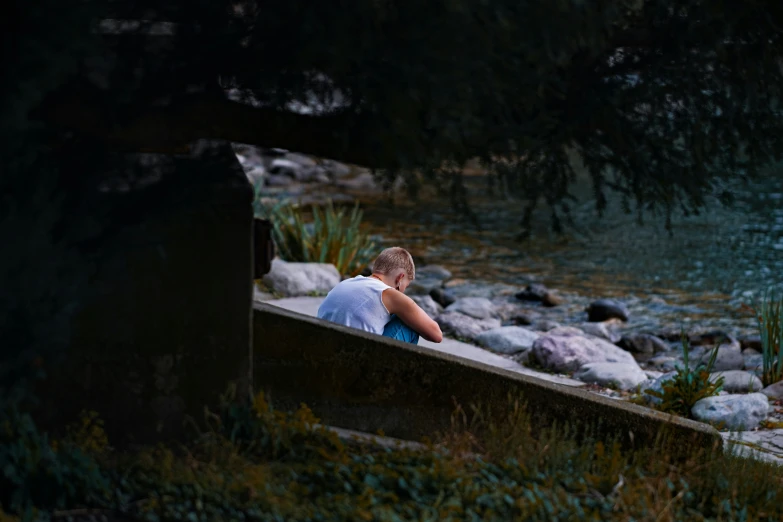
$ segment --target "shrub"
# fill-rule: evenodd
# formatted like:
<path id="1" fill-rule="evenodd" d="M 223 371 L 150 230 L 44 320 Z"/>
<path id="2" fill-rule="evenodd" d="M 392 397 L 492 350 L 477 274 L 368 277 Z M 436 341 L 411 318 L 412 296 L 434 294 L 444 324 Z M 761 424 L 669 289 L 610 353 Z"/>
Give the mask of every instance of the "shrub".
<path id="1" fill-rule="evenodd" d="M 312 207 L 312 221 L 305 220 L 302 210 L 287 202 L 279 203 L 273 206 L 256 205 L 257 214 L 273 222 L 273 238 L 282 258 L 288 261 L 330 263 L 336 266 L 341 275 L 355 276 L 374 258 L 376 245 L 372 242 L 368 235 L 361 230 L 362 213 L 357 204 L 349 214 L 342 208 L 336 209 L 331 201 L 322 209 Z"/>
<path id="2" fill-rule="evenodd" d="M 683 366 L 677 369 L 676 374 L 670 379 L 664 382 L 661 391 L 647 389 L 646 393 L 662 400 L 656 407 L 664 412 L 677 414 L 683 416 L 690 417 L 693 405 L 701 399 L 717 395 L 723 387 L 723 377 L 711 380 L 710 375 L 718 353 L 718 345 L 714 348 L 706 364 L 701 363 L 697 365 L 695 369 L 691 369 L 689 357 L 689 343 L 685 335 L 682 335 L 682 344 L 684 356 Z"/>
<path id="3" fill-rule="evenodd" d="M 752 309 L 757 320 L 760 333 L 762 352 L 762 367 L 763 371 L 761 379 L 764 386 L 768 386 L 777 382 L 783 380 L 783 357 L 778 357 L 783 340 L 783 299 L 776 299 L 772 293 L 765 293 L 760 303 L 756 303 Z"/>
<path id="4" fill-rule="evenodd" d="M 341 442 L 304 406 L 292 414 L 274 409 L 260 393 L 251 404 L 238 404 L 229 393 L 220 411 L 205 411 L 207 429 L 200 423 L 197 438 L 183 446 L 140 447 L 124 454 L 108 448 L 97 419 L 88 413 L 70 432 L 74 442 L 98 454 L 81 453 L 84 463 L 73 459 L 45 469 L 55 476 L 41 477 L 37 466 L 14 467 L 24 484 L 43 477 L 53 489 L 25 488 L 10 498 L 0 498 L 0 520 L 47 520 L 204 521 L 211 520 L 296 521 L 427 520 L 662 520 L 780 520 L 783 513 L 783 485 L 775 465 L 713 452 L 710 448 L 692 448 L 685 459 L 673 459 L 667 449 L 682 442 L 677 439 L 627 451 L 611 440 L 597 441 L 584 431 L 560 425 L 533 431 L 524 401 L 512 397 L 509 407 L 495 416 L 490 409 L 474 406 L 467 413 L 459 408 L 450 432 L 418 449 L 369 446 Z M 18 438 L 19 431 L 0 440 L 0 445 L 18 452 L 31 445 L 38 451 L 47 441 L 39 436 Z M 57 501 L 46 494 L 70 491 Z M 2 494 L 14 489 L 0 488 Z"/>

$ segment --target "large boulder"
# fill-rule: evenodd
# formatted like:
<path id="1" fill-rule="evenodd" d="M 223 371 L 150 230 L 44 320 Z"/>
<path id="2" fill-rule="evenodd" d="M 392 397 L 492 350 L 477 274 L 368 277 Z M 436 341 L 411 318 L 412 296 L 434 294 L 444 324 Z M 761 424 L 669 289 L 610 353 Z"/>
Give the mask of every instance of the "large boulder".
<path id="1" fill-rule="evenodd" d="M 507 354 L 514 354 L 531 349 L 533 344 L 540 336 L 540 334 L 531 330 L 517 326 L 503 326 L 483 332 L 476 337 L 476 341 L 483 346 L 497 352 Z"/>
<path id="2" fill-rule="evenodd" d="M 443 312 L 443 307 L 432 299 L 433 298 L 428 295 L 423 296 L 417 295 L 410 297 L 415 303 L 426 312 L 428 316 L 434 319 Z"/>
<path id="3" fill-rule="evenodd" d="M 726 395 L 710 397 L 697 401 L 690 411 L 696 420 L 714 425 L 718 428 L 733 431 L 741 431 L 752 430 L 768 417 L 769 406 L 767 396 L 761 393 L 753 393 L 741 395 Z"/>
<path id="4" fill-rule="evenodd" d="M 635 363 L 622 363 L 601 362 L 597 363 L 588 363 L 583 366 L 574 374 L 574 378 L 587 383 L 593 383 L 608 387 L 613 387 L 620 390 L 631 390 L 646 382 L 648 378 L 644 371 Z"/>
<path id="5" fill-rule="evenodd" d="M 310 263 L 288 262 L 278 259 L 272 261 L 271 271 L 262 278 L 264 284 L 275 292 L 286 297 L 302 296 L 316 294 L 326 294 L 341 281 L 341 276 L 334 265 L 323 263 Z"/>
<path id="6" fill-rule="evenodd" d="M 446 308 L 446 311 L 453 312 L 457 312 L 479 319 L 483 319 L 498 318 L 498 314 L 495 305 L 489 299 L 481 297 L 467 297 L 458 299 Z"/>
<path id="7" fill-rule="evenodd" d="M 601 299 L 591 303 L 587 309 L 588 319 L 589 322 L 601 322 L 615 318 L 624 321 L 628 321 L 629 317 L 629 312 L 626 306 L 617 300 L 611 299 Z"/>
<path id="8" fill-rule="evenodd" d="M 585 335 L 577 328 L 561 327 L 549 332 L 535 341 L 530 353 L 530 358 L 546 369 L 562 372 L 576 371 L 586 364 L 600 362 L 609 362 L 633 364 L 637 364 L 632 355 L 611 343 L 599 338 Z"/>
<path id="9" fill-rule="evenodd" d="M 472 340 L 478 337 L 482 332 L 502 326 L 500 320 L 495 318 L 479 319 L 459 312 L 447 310 L 435 319 L 442 329 L 445 334 Z"/>
<path id="10" fill-rule="evenodd" d="M 763 389 L 763 385 L 760 379 L 754 374 L 750 372 L 738 370 L 732 370 L 728 371 L 723 371 L 715 372 L 710 375 L 710 380 L 714 382 L 723 377 L 723 390 L 731 394 L 735 394 L 757 392 Z"/>

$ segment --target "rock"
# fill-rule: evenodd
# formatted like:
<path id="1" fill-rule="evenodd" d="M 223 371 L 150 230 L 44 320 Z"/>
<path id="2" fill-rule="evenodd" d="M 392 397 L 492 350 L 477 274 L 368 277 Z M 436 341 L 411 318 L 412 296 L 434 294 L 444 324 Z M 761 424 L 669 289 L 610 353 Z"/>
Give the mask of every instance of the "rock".
<path id="1" fill-rule="evenodd" d="M 283 176 L 300 181 L 307 177 L 302 173 L 303 167 L 297 163 L 288 159 L 282 158 L 276 158 L 271 163 L 269 167 L 269 173 Z"/>
<path id="2" fill-rule="evenodd" d="M 644 371 L 648 378 L 649 379 L 654 381 L 656 379 L 662 376 L 663 374 L 662 372 L 651 370 L 644 370 Z"/>
<path id="3" fill-rule="evenodd" d="M 710 397 L 697 401 L 690 411 L 696 420 L 714 425 L 720 429 L 735 431 L 751 430 L 757 427 L 761 422 L 767 418 L 769 407 L 767 396 L 762 393 L 752 393 L 744 395 L 727 395 Z"/>
<path id="4" fill-rule="evenodd" d="M 761 352 L 753 348 L 743 348 L 742 351 L 743 355 L 761 355 Z M 741 340 L 740 343 L 742 343 Z"/>
<path id="5" fill-rule="evenodd" d="M 739 347 L 738 343 L 730 345 L 722 345 L 718 347 L 718 354 L 711 371 L 718 371 L 739 370 L 743 369 L 745 362 Z M 707 364 L 713 349 L 705 350 L 700 357 L 694 354 L 691 365 L 694 369 L 699 363 Z"/>
<path id="6" fill-rule="evenodd" d="M 530 311 L 521 310 L 517 310 L 508 315 L 507 320 L 517 325 L 528 326 L 534 325 L 540 318 L 540 314 Z"/>
<path id="7" fill-rule="evenodd" d="M 656 370 L 666 372 L 671 372 L 682 366 L 683 362 L 679 359 L 668 355 L 659 355 L 646 361 L 647 366 Z"/>
<path id="8" fill-rule="evenodd" d="M 749 349 L 756 351 L 757 353 L 761 353 L 762 349 L 761 340 L 760 336 L 752 336 L 739 339 L 740 344 L 743 350 L 743 351 Z"/>
<path id="9" fill-rule="evenodd" d="M 584 333 L 601 338 L 615 344 L 621 339 L 621 335 L 613 329 L 610 328 L 607 324 L 602 322 L 603 323 L 584 323 L 579 325 L 579 327 Z"/>
<path id="10" fill-rule="evenodd" d="M 670 351 L 669 345 L 663 340 L 653 335 L 641 333 L 623 336 L 618 345 L 622 348 L 632 353 L 647 354 L 652 354 Z"/>
<path id="11" fill-rule="evenodd" d="M 549 307 L 553 307 L 561 305 L 564 301 L 562 297 L 558 294 L 554 292 L 550 291 L 550 292 L 546 293 L 541 301 L 544 306 Z"/>
<path id="12" fill-rule="evenodd" d="M 731 335 L 726 332 L 718 330 L 696 333 L 690 336 L 689 337 L 689 342 L 691 346 L 713 346 L 717 344 L 732 344 L 737 343 L 739 348 L 739 342 Z"/>
<path id="13" fill-rule="evenodd" d="M 675 371 L 670 371 L 659 376 L 652 382 L 642 386 L 642 392 L 648 403 L 655 404 L 659 404 L 663 401 L 657 397 L 651 395 L 647 392 L 651 390 L 659 393 L 663 392 L 663 386 L 665 382 L 674 378 L 677 372 Z"/>
<path id="14" fill-rule="evenodd" d="M 274 259 L 269 273 L 262 278 L 263 284 L 276 292 L 286 297 L 301 296 L 312 294 L 326 294 L 341 281 L 341 277 L 334 265 L 322 263 L 302 263 L 288 262 L 278 259 Z"/>
<path id="15" fill-rule="evenodd" d="M 545 306 L 552 307 L 562 304 L 563 300 L 554 292 L 546 288 L 543 284 L 538 283 L 534 283 L 529 285 L 523 290 L 515 294 L 515 296 L 518 300 L 540 302 Z"/>
<path id="16" fill-rule="evenodd" d="M 599 384 L 606 387 L 610 387 L 621 390 L 631 390 L 646 382 L 648 378 L 644 371 L 635 363 L 598 362 L 585 364 L 574 374 L 573 378 L 589 383 Z"/>
<path id="17" fill-rule="evenodd" d="M 763 371 L 763 356 L 760 354 L 746 354 L 744 351 L 742 355 L 744 363 L 744 369 L 748 371 L 762 373 Z"/>
<path id="18" fill-rule="evenodd" d="M 552 320 L 543 319 L 541 320 L 535 321 L 533 326 L 535 330 L 547 332 L 557 328 L 561 327 L 560 323 Z"/>
<path id="19" fill-rule="evenodd" d="M 265 185 L 272 187 L 281 187 L 288 186 L 294 183 L 295 181 L 294 179 L 288 176 L 277 174 L 270 174 L 265 177 Z"/>
<path id="20" fill-rule="evenodd" d="M 321 161 L 321 166 L 325 172 L 330 178 L 335 180 L 343 178 L 351 174 L 351 168 L 347 165 L 330 159 L 326 159 Z"/>
<path id="21" fill-rule="evenodd" d="M 549 291 L 543 284 L 535 283 L 529 285 L 523 290 L 515 294 L 515 297 L 520 300 L 527 301 L 534 301 L 539 302 L 543 300 L 546 295 Z"/>
<path id="22" fill-rule="evenodd" d="M 501 323 L 499 319 L 494 318 L 478 319 L 462 313 L 453 311 L 445 311 L 435 319 L 445 333 L 467 339 L 473 340 L 480 334 L 485 331 L 500 327 Z"/>
<path id="23" fill-rule="evenodd" d="M 265 169 L 260 165 L 254 167 L 247 171 L 246 170 L 246 175 L 251 184 L 255 186 L 264 184 L 266 173 Z"/>
<path id="24" fill-rule="evenodd" d="M 626 306 L 618 301 L 613 299 L 601 299 L 591 303 L 587 309 L 588 317 L 588 322 L 601 322 L 609 319 L 616 318 L 627 322 L 629 318 L 629 312 Z"/>
<path id="25" fill-rule="evenodd" d="M 533 343 L 530 358 L 545 368 L 560 372 L 576 371 L 584 365 L 589 363 L 606 362 L 637 364 L 632 355 L 613 344 L 596 337 L 585 337 L 577 328 L 561 327 L 548 332 Z"/>
<path id="26" fill-rule="evenodd" d="M 416 269 L 416 278 L 421 277 L 425 278 L 438 280 L 443 281 L 450 279 L 452 276 L 451 272 L 439 265 L 427 265 Z"/>
<path id="27" fill-rule="evenodd" d="M 442 284 L 441 280 L 429 278 L 422 278 L 416 277 L 407 288 L 406 293 L 410 295 L 429 295 L 432 290 L 437 288 L 441 288 Z"/>
<path id="28" fill-rule="evenodd" d="M 347 190 L 366 191 L 374 191 L 378 189 L 377 184 L 371 172 L 364 172 L 354 177 L 341 179 L 336 182 L 337 186 Z"/>
<path id="29" fill-rule="evenodd" d="M 721 377 L 724 379 L 723 390 L 731 394 L 748 393 L 760 391 L 763 387 L 761 380 L 755 375 L 749 372 L 738 370 L 714 372 L 710 375 L 710 380 L 714 382 Z"/>
<path id="30" fill-rule="evenodd" d="M 493 303 L 488 299 L 480 297 L 467 297 L 458 299 L 446 308 L 446 311 L 457 312 L 479 319 L 498 318 L 498 314 Z"/>
<path id="31" fill-rule="evenodd" d="M 434 319 L 443 312 L 443 307 L 432 299 L 429 295 L 422 296 L 420 295 L 410 297 L 415 303 L 426 312 L 428 316 Z"/>
<path id="32" fill-rule="evenodd" d="M 558 325 L 558 326 L 548 331 L 548 335 L 558 335 L 569 336 L 574 335 L 581 336 L 585 333 L 580 329 L 576 327 L 570 326 L 564 326 Z"/>
<path id="33" fill-rule="evenodd" d="M 480 345 L 500 353 L 507 354 L 514 354 L 531 349 L 533 344 L 541 335 L 528 329 L 517 326 L 502 326 L 500 327 L 485 331 L 478 335 L 475 339 Z"/>
<path id="34" fill-rule="evenodd" d="M 762 393 L 771 399 L 776 400 L 783 400 L 783 381 L 779 381 L 768 386 L 762 389 L 761 392 Z"/>
<path id="35" fill-rule="evenodd" d="M 438 287 L 430 290 L 429 295 L 436 302 L 445 308 L 447 307 L 456 301 L 456 298 L 448 291 Z"/>

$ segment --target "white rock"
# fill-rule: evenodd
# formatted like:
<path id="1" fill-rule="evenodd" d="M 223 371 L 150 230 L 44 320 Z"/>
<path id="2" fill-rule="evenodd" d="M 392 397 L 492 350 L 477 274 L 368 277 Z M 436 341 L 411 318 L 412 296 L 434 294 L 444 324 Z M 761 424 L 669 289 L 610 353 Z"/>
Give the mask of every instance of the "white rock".
<path id="1" fill-rule="evenodd" d="M 740 395 L 727 395 L 711 397 L 699 400 L 691 409 L 691 413 L 696 420 L 712 424 L 721 429 L 736 431 L 752 430 L 768 417 L 769 406 L 767 396 L 761 393 L 751 393 Z"/>
<path id="2" fill-rule="evenodd" d="M 620 390 L 629 390 L 634 389 L 647 381 L 647 376 L 643 370 L 635 363 L 621 363 L 601 362 L 597 363 L 589 363 L 582 366 L 572 377 L 587 383 L 593 383 L 608 387 L 613 387 Z"/>
<path id="3" fill-rule="evenodd" d="M 525 328 L 517 326 L 503 326 L 485 331 L 476 337 L 476 341 L 483 346 L 497 352 L 507 354 L 514 354 L 531 349 L 533 344 L 540 336 L 540 334 Z"/>
<path id="4" fill-rule="evenodd" d="M 432 299 L 429 295 L 416 295 L 411 297 L 411 298 L 426 314 L 433 319 L 434 319 L 443 312 L 443 307 Z"/>
<path id="5" fill-rule="evenodd" d="M 498 318 L 498 314 L 494 305 L 489 299 L 481 297 L 464 297 L 457 300 L 446 308 L 446 311 L 453 312 L 458 312 L 479 319 L 483 319 Z"/>
<path id="6" fill-rule="evenodd" d="M 341 276 L 334 265 L 322 263 L 306 263 L 288 262 L 278 259 L 274 259 L 269 273 L 265 275 L 262 280 L 265 285 L 281 295 L 288 297 L 309 295 L 314 293 L 321 294 L 327 293 L 340 282 Z"/>
<path id="7" fill-rule="evenodd" d="M 462 338 L 474 340 L 480 334 L 485 331 L 500 327 L 501 323 L 499 319 L 492 318 L 482 319 L 478 319 L 462 313 L 447 310 L 435 319 L 441 327 L 444 333 L 454 335 Z"/>
<path id="8" fill-rule="evenodd" d="M 712 371 L 718 371 L 739 370 L 743 369 L 745 362 L 740 347 L 739 343 L 719 345 L 717 357 Z M 692 357 L 691 367 L 695 368 L 700 363 L 707 364 L 714 348 L 705 349 L 703 354 L 700 358 Z"/>
<path id="9" fill-rule="evenodd" d="M 583 323 L 579 325 L 579 329 L 586 333 L 586 334 L 601 338 L 615 344 L 621 339 L 621 335 L 614 329 L 604 322 L 596 323 L 591 323 Z"/>
<path id="10" fill-rule="evenodd" d="M 602 339 L 583 336 L 577 328 L 561 327 L 548 332 L 537 340 L 532 347 L 530 357 L 544 368 L 560 372 L 576 371 L 586 364 L 598 362 L 620 362 L 635 365 L 637 364 L 632 355 L 618 347 Z"/>
<path id="11" fill-rule="evenodd" d="M 710 375 L 710 380 L 714 382 L 720 377 L 724 378 L 723 390 L 731 394 L 756 392 L 760 391 L 763 387 L 761 380 L 755 375 L 747 371 L 735 370 L 729 370 L 731 371 L 715 372 Z"/>

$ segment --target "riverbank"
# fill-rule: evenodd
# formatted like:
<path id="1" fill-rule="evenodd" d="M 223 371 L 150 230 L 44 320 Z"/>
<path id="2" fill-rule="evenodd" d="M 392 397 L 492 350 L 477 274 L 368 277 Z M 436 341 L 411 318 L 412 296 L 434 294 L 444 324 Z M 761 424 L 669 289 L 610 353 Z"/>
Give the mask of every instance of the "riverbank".
<path id="1" fill-rule="evenodd" d="M 757 326 L 755 320 L 743 307 L 768 288 L 783 288 L 783 179 L 772 179 L 763 186 L 736 187 L 737 203 L 733 209 L 720 206 L 715 198 L 708 197 L 709 211 L 699 216 L 675 216 L 673 237 L 664 230 L 662 217 L 648 217 L 644 225 L 637 225 L 635 215 L 626 215 L 611 201 L 605 216 L 599 219 L 592 208 L 589 185 L 578 180 L 574 191 L 578 198 L 573 211 L 575 226 L 559 237 L 551 232 L 548 213 L 544 207 L 534 214 L 533 237 L 525 242 L 515 241 L 522 204 L 501 194 L 489 195 L 486 176 L 474 169 L 466 179 L 480 229 L 452 208 L 448 200 L 435 197 L 431 189 L 425 188 L 418 203 L 411 200 L 400 185 L 393 193 L 394 205 L 368 172 L 344 166 L 318 172 L 314 165 L 304 169 L 312 174 L 296 174 L 272 165 L 267 157 L 268 170 L 259 176 L 261 157 L 246 153 L 242 158 L 246 169 L 259 185 L 262 197 L 268 202 L 287 199 L 308 205 L 331 199 L 339 203 L 362 202 L 366 227 L 375 235 L 380 246 L 405 245 L 421 262 L 443 265 L 458 279 L 470 280 L 478 284 L 523 286 L 536 281 L 558 290 L 565 302 L 557 311 L 562 322 L 574 321 L 592 300 L 603 298 L 619 299 L 633 312 L 627 326 L 640 331 L 669 329 L 695 331 L 722 330 L 736 337 L 754 336 Z"/>

